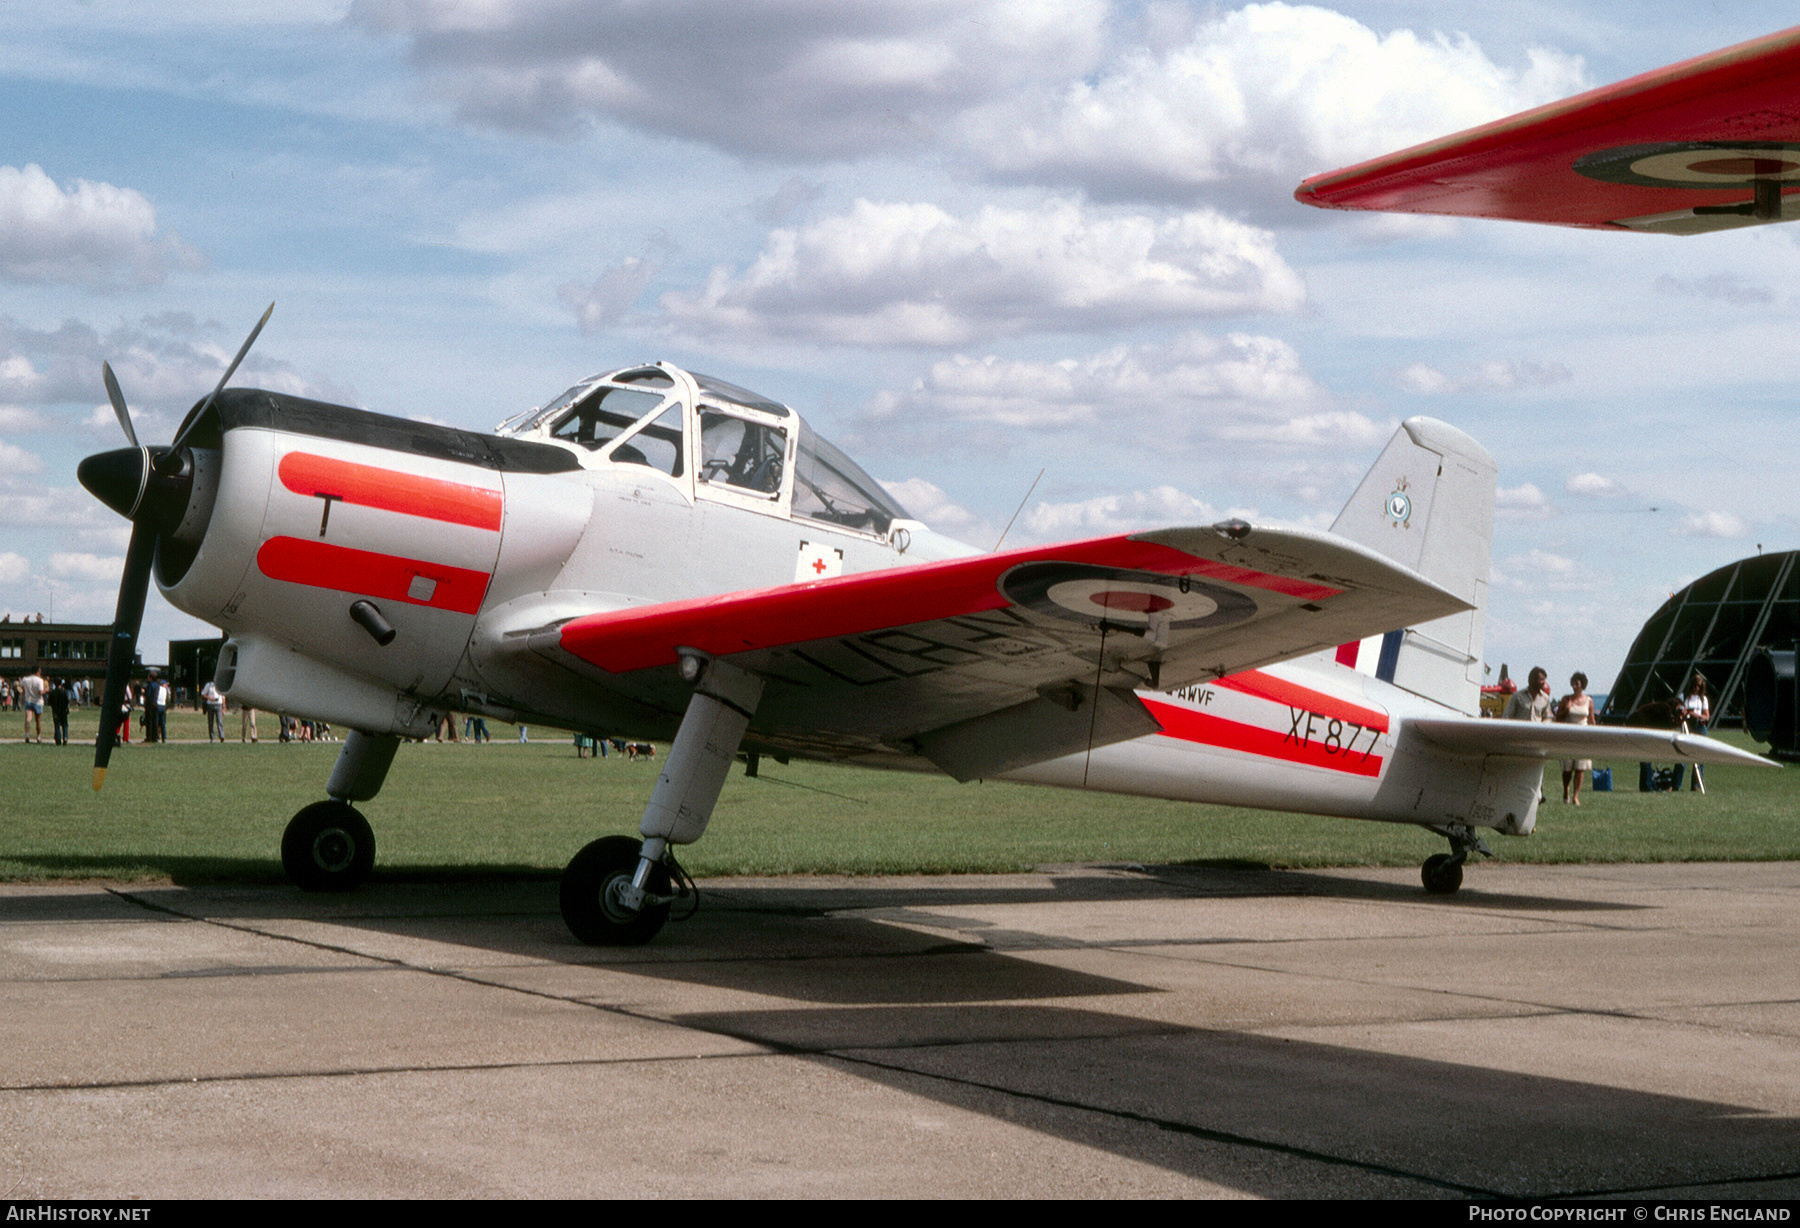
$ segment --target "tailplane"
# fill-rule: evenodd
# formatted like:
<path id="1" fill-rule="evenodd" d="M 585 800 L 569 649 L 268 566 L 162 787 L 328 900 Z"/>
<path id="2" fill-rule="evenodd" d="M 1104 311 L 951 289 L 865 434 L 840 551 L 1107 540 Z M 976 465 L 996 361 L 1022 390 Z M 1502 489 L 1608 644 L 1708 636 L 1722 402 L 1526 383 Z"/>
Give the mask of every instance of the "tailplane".
<path id="1" fill-rule="evenodd" d="M 1337 659 L 1457 712 L 1474 717 L 1479 709 L 1485 601 L 1489 578 L 1497 468 L 1491 455 L 1468 435 L 1440 421 L 1416 416 L 1404 422 L 1334 523 L 1332 532 L 1405 564 L 1473 605 L 1474 609 L 1340 648 Z"/>

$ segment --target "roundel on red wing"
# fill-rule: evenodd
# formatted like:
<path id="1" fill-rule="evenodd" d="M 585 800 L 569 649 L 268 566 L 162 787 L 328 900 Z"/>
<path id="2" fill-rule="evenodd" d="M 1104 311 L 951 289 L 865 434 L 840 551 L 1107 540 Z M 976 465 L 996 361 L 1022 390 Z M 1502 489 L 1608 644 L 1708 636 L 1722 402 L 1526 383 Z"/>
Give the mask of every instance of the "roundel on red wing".
<path id="1" fill-rule="evenodd" d="M 1000 591 L 1017 606 L 1061 620 L 1089 623 L 1107 622 L 1115 626 L 1148 627 L 1153 617 L 1162 616 L 1172 630 L 1230 625 L 1247 620 L 1258 611 L 1255 602 L 1245 593 L 1190 576 L 1177 576 L 1072 563 L 1044 562 L 1021 565 L 1000 577 Z"/>
<path id="2" fill-rule="evenodd" d="M 1605 182 L 1648 187 L 1743 189 L 1760 180 L 1800 183 L 1800 144 L 1776 142 L 1665 142 L 1620 146 L 1584 155 L 1573 163 L 1573 169 L 1586 177 Z"/>

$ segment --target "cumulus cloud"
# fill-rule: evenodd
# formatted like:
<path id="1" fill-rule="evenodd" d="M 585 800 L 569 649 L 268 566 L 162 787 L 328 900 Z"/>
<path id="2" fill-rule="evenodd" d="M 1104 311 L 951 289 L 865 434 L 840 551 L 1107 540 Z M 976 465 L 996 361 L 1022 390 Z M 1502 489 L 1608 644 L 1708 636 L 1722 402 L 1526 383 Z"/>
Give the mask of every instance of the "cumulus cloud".
<path id="1" fill-rule="evenodd" d="M 1020 519 L 1020 528 L 1030 541 L 1047 541 L 1110 534 L 1171 525 L 1209 525 L 1231 516 L 1252 519 L 1257 515 L 1253 509 L 1235 509 L 1222 513 L 1210 504 L 1165 484 L 1154 488 L 1072 502 L 1035 504 Z"/>
<path id="2" fill-rule="evenodd" d="M 1439 395 L 1454 391 L 1455 385 L 1446 374 L 1424 363 L 1414 363 L 1397 373 L 1397 379 L 1407 391 L 1421 395 Z"/>
<path id="3" fill-rule="evenodd" d="M 0 552 L 0 583 L 12 583 L 20 581 L 29 576 L 31 570 L 29 560 L 22 555 L 12 552 Z"/>
<path id="4" fill-rule="evenodd" d="M 1198 185 L 1222 185 L 1287 210 L 1294 180 L 1575 93 L 1586 85 L 1580 59 L 1534 48 L 1517 67 L 1494 63 L 1468 36 L 1375 30 L 1330 9 L 1270 2 L 1201 17 L 1169 5 L 1134 6 L 1111 0 L 894 0 L 875 6 L 817 0 L 669 0 L 652 6 L 623 0 L 354 0 L 348 20 L 366 31 L 408 39 L 414 64 L 467 122 L 549 134 L 570 134 L 594 122 L 613 122 L 709 145 L 738 156 L 791 161 L 849 159 L 930 148 L 981 174 L 1073 187 L 1097 198 L 1188 200 Z"/>
<path id="5" fill-rule="evenodd" d="M 1036 211 L 985 207 L 973 216 L 958 217 L 932 204 L 861 201 L 843 214 L 772 232 L 759 258 L 740 275 L 721 267 L 698 294 L 667 293 L 661 304 L 672 320 L 703 335 L 786 336 L 863 345 L 956 345 L 1033 330 L 1073 330 L 1259 311 L 1292 311 L 1304 298 L 1303 282 L 1276 252 L 1271 234 L 1204 209 L 1165 217 L 1093 209 L 1072 200 L 1052 200 Z"/>
<path id="6" fill-rule="evenodd" d="M 1553 509 L 1548 499 L 1540 489 L 1531 483 L 1525 483 L 1513 488 L 1499 488 L 1496 492 L 1496 510 L 1499 515 L 1512 519 L 1538 519 L 1548 516 Z"/>
<path id="7" fill-rule="evenodd" d="M 1043 361 L 958 356 L 935 363 L 904 395 L 882 397 L 872 409 L 877 416 L 923 413 L 929 417 L 1040 429 L 1104 430 L 1120 433 L 1138 447 L 1147 438 L 1171 442 L 1188 439 L 1355 446 L 1382 442 L 1395 425 L 1330 407 L 1330 394 L 1309 376 L 1293 346 L 1277 338 L 1241 333 L 1217 337 L 1194 330 L 1162 343 L 1117 346 L 1084 358 Z"/>
<path id="8" fill-rule="evenodd" d="M 1577 560 L 1534 547 L 1527 552 L 1509 557 L 1494 567 L 1494 583 L 1518 592 L 1561 593 L 1591 591 L 1601 587 L 1603 579 Z M 1554 612 L 1557 607 L 1552 603 L 1542 607 Z"/>
<path id="9" fill-rule="evenodd" d="M 1249 440 L 1290 445 L 1355 446 L 1378 443 L 1389 437 L 1399 424 L 1395 421 L 1375 422 L 1359 412 L 1338 410 L 1268 421 L 1228 420 L 1219 424 L 1218 435 L 1226 440 Z"/>
<path id="10" fill-rule="evenodd" d="M 86 425 L 94 432 L 117 438 L 118 429 L 100 381 L 101 362 L 110 360 L 130 406 L 141 438 L 162 439 L 193 403 L 213 388 L 243 337 L 223 324 L 200 322 L 180 312 L 126 322 L 104 333 L 92 325 L 72 319 L 53 329 L 37 329 L 0 315 L 0 399 L 13 403 L 0 410 L 0 427 L 15 430 L 45 430 L 54 426 L 51 417 L 31 407 L 75 403 L 85 406 Z M 303 379 L 286 364 L 254 349 L 234 379 L 277 391 L 327 399 L 347 400 L 338 390 Z"/>
<path id="11" fill-rule="evenodd" d="M 1054 93 L 1003 94 L 968 121 L 970 143 L 978 144 L 998 171 L 1043 180 L 1082 182 L 1095 195 L 1181 198 L 1202 185 L 1253 183 L 1261 195 L 1275 189 L 1284 202 L 1295 180 L 1576 93 L 1586 85 L 1581 59 L 1534 48 L 1520 70 L 1497 65 L 1466 35 L 1418 34 L 1406 28 L 1382 35 L 1351 18 L 1323 8 L 1274 3 L 1249 5 L 1202 22 L 1187 39 L 1164 46 L 1122 46 L 1090 76 L 1069 82 Z"/>
<path id="12" fill-rule="evenodd" d="M 110 525 L 106 524 L 78 529 L 74 535 L 75 539 L 85 545 L 114 552 L 122 559 L 128 547 L 132 529 L 130 523 L 115 518 Z"/>
<path id="13" fill-rule="evenodd" d="M 1542 364 L 1519 360 L 1495 360 L 1474 364 L 1455 377 L 1425 363 L 1414 363 L 1396 373 L 1396 379 L 1406 391 L 1419 395 L 1441 395 L 1472 391 L 1506 391 L 1547 386 L 1572 379 L 1572 372 L 1562 363 Z"/>
<path id="14" fill-rule="evenodd" d="M 1510 558 L 1505 565 L 1509 571 L 1559 577 L 1570 577 L 1577 573 L 1577 565 L 1573 559 L 1536 548 Z"/>
<path id="15" fill-rule="evenodd" d="M 44 466 L 40 456 L 0 439 L 0 482 L 34 474 L 41 472 Z"/>
<path id="16" fill-rule="evenodd" d="M 1674 531 L 1680 535 L 1725 538 L 1738 538 L 1747 535 L 1748 527 L 1744 521 L 1734 514 L 1718 511 L 1708 511 L 1687 514 Z"/>
<path id="17" fill-rule="evenodd" d="M 123 556 L 103 557 L 88 553 L 63 552 L 50 555 L 50 570 L 57 578 L 117 583 L 122 573 L 124 562 Z"/>
<path id="18" fill-rule="evenodd" d="M 1393 427 L 1329 407 L 1329 395 L 1307 375 L 1294 348 L 1275 338 L 1234 333 L 1222 338 L 1191 331 L 1167 343 L 1119 346 L 1082 358 L 1031 360 L 959 355 L 933 363 L 907 390 L 879 395 L 866 412 L 862 425 L 871 433 L 945 433 L 966 441 L 968 429 L 1084 432 L 1134 450 L 1150 440 L 1167 448 L 1200 439 L 1281 444 L 1358 446 L 1382 441 Z"/>
<path id="19" fill-rule="evenodd" d="M 947 492 L 928 480 L 916 477 L 895 481 L 883 481 L 882 485 L 913 518 L 944 534 L 968 543 L 991 546 L 998 536 L 999 530 L 989 526 L 986 521 L 956 502 Z"/>
<path id="20" fill-rule="evenodd" d="M 100 289 L 161 283 L 171 267 L 197 267 L 201 258 L 172 235 L 158 233 L 154 207 L 140 192 L 78 178 L 68 188 L 60 187 L 35 163 L 23 167 L 0 166 L 0 278 L 30 284 L 70 284 Z"/>
<path id="21" fill-rule="evenodd" d="M 0 431 L 21 432 L 34 432 L 50 429 L 52 425 L 52 419 L 41 411 L 21 406 L 0 404 Z"/>
<path id="22" fill-rule="evenodd" d="M 36 488 L 27 485 L 23 491 L 8 491 L 0 486 L 0 522 L 12 527 L 73 529 L 78 530 L 97 529 L 117 523 L 118 518 L 80 487 Z"/>
<path id="23" fill-rule="evenodd" d="M 888 0 L 881 4 L 845 4 L 819 0 L 667 0 L 651 5 L 624 0 L 355 0 L 348 20 L 371 32 L 409 37 L 413 62 L 470 122 L 517 130 L 568 135 L 595 120 L 610 120 L 760 158 L 840 158 L 935 143 L 958 113 L 986 98 L 1039 79 L 1079 78 L 1101 53 L 1107 8 L 1103 0 Z"/>
<path id="24" fill-rule="evenodd" d="M 1571 493 L 1600 497 L 1611 497 L 1622 493 L 1621 488 L 1610 479 L 1596 473 L 1589 472 L 1572 476 L 1567 480 L 1566 489 Z"/>

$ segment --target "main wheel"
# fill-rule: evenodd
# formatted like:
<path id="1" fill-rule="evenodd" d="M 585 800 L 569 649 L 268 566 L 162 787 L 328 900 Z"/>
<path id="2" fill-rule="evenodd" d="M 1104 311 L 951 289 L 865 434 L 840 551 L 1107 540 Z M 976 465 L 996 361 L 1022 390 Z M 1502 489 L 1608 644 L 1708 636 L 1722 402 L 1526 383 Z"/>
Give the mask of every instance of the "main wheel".
<path id="1" fill-rule="evenodd" d="M 1422 882 L 1427 893 L 1446 895 L 1455 893 L 1461 886 L 1463 875 L 1462 864 L 1449 854 L 1440 853 L 1428 858 L 1422 866 Z"/>
<path id="2" fill-rule="evenodd" d="M 641 945 L 651 940 L 669 919 L 670 903 L 663 903 L 632 911 L 619 901 L 619 892 L 631 883 L 641 857 L 641 842 L 623 835 L 598 839 L 583 848 L 567 866 L 560 883 L 560 909 L 566 925 L 578 940 L 589 945 Z M 667 867 L 657 864 L 645 885 L 651 894 L 668 896 L 671 882 Z"/>
<path id="3" fill-rule="evenodd" d="M 363 815 L 346 803 L 328 800 L 306 806 L 293 817 L 282 838 L 282 861 L 289 880 L 306 891 L 339 892 L 352 890 L 368 878 L 375 860 L 375 842 L 372 830 Z"/>

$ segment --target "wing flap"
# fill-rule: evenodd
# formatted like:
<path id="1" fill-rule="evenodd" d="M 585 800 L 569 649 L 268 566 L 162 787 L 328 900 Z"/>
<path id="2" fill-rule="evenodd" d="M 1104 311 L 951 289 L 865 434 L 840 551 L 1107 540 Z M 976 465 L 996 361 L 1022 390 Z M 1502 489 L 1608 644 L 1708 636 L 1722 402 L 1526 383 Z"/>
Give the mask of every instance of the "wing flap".
<path id="1" fill-rule="evenodd" d="M 1318 207 L 1513 219 L 1579 227 L 1622 228 L 1687 233 L 1800 217 L 1800 204 L 1782 199 L 1785 186 L 1800 188 L 1800 27 L 1651 72 L 1565 100 L 1304 181 L 1295 198 Z"/>
<path id="2" fill-rule="evenodd" d="M 1770 760 L 1710 738 L 1661 730 L 1607 726 L 1590 726 L 1484 719 L 1418 719 L 1404 721 L 1402 726 L 1443 749 L 1463 753 L 1495 754 L 1529 758 L 1615 758 L 1649 760 L 1679 760 L 1712 765 L 1779 767 Z"/>
<path id="3" fill-rule="evenodd" d="M 1133 691 L 1117 688 L 1095 688 L 1074 683 L 1026 702 L 918 735 L 914 740 L 921 752 L 937 767 L 959 782 L 997 776 L 1007 771 L 1067 755 L 1161 732 L 1163 726 Z"/>

